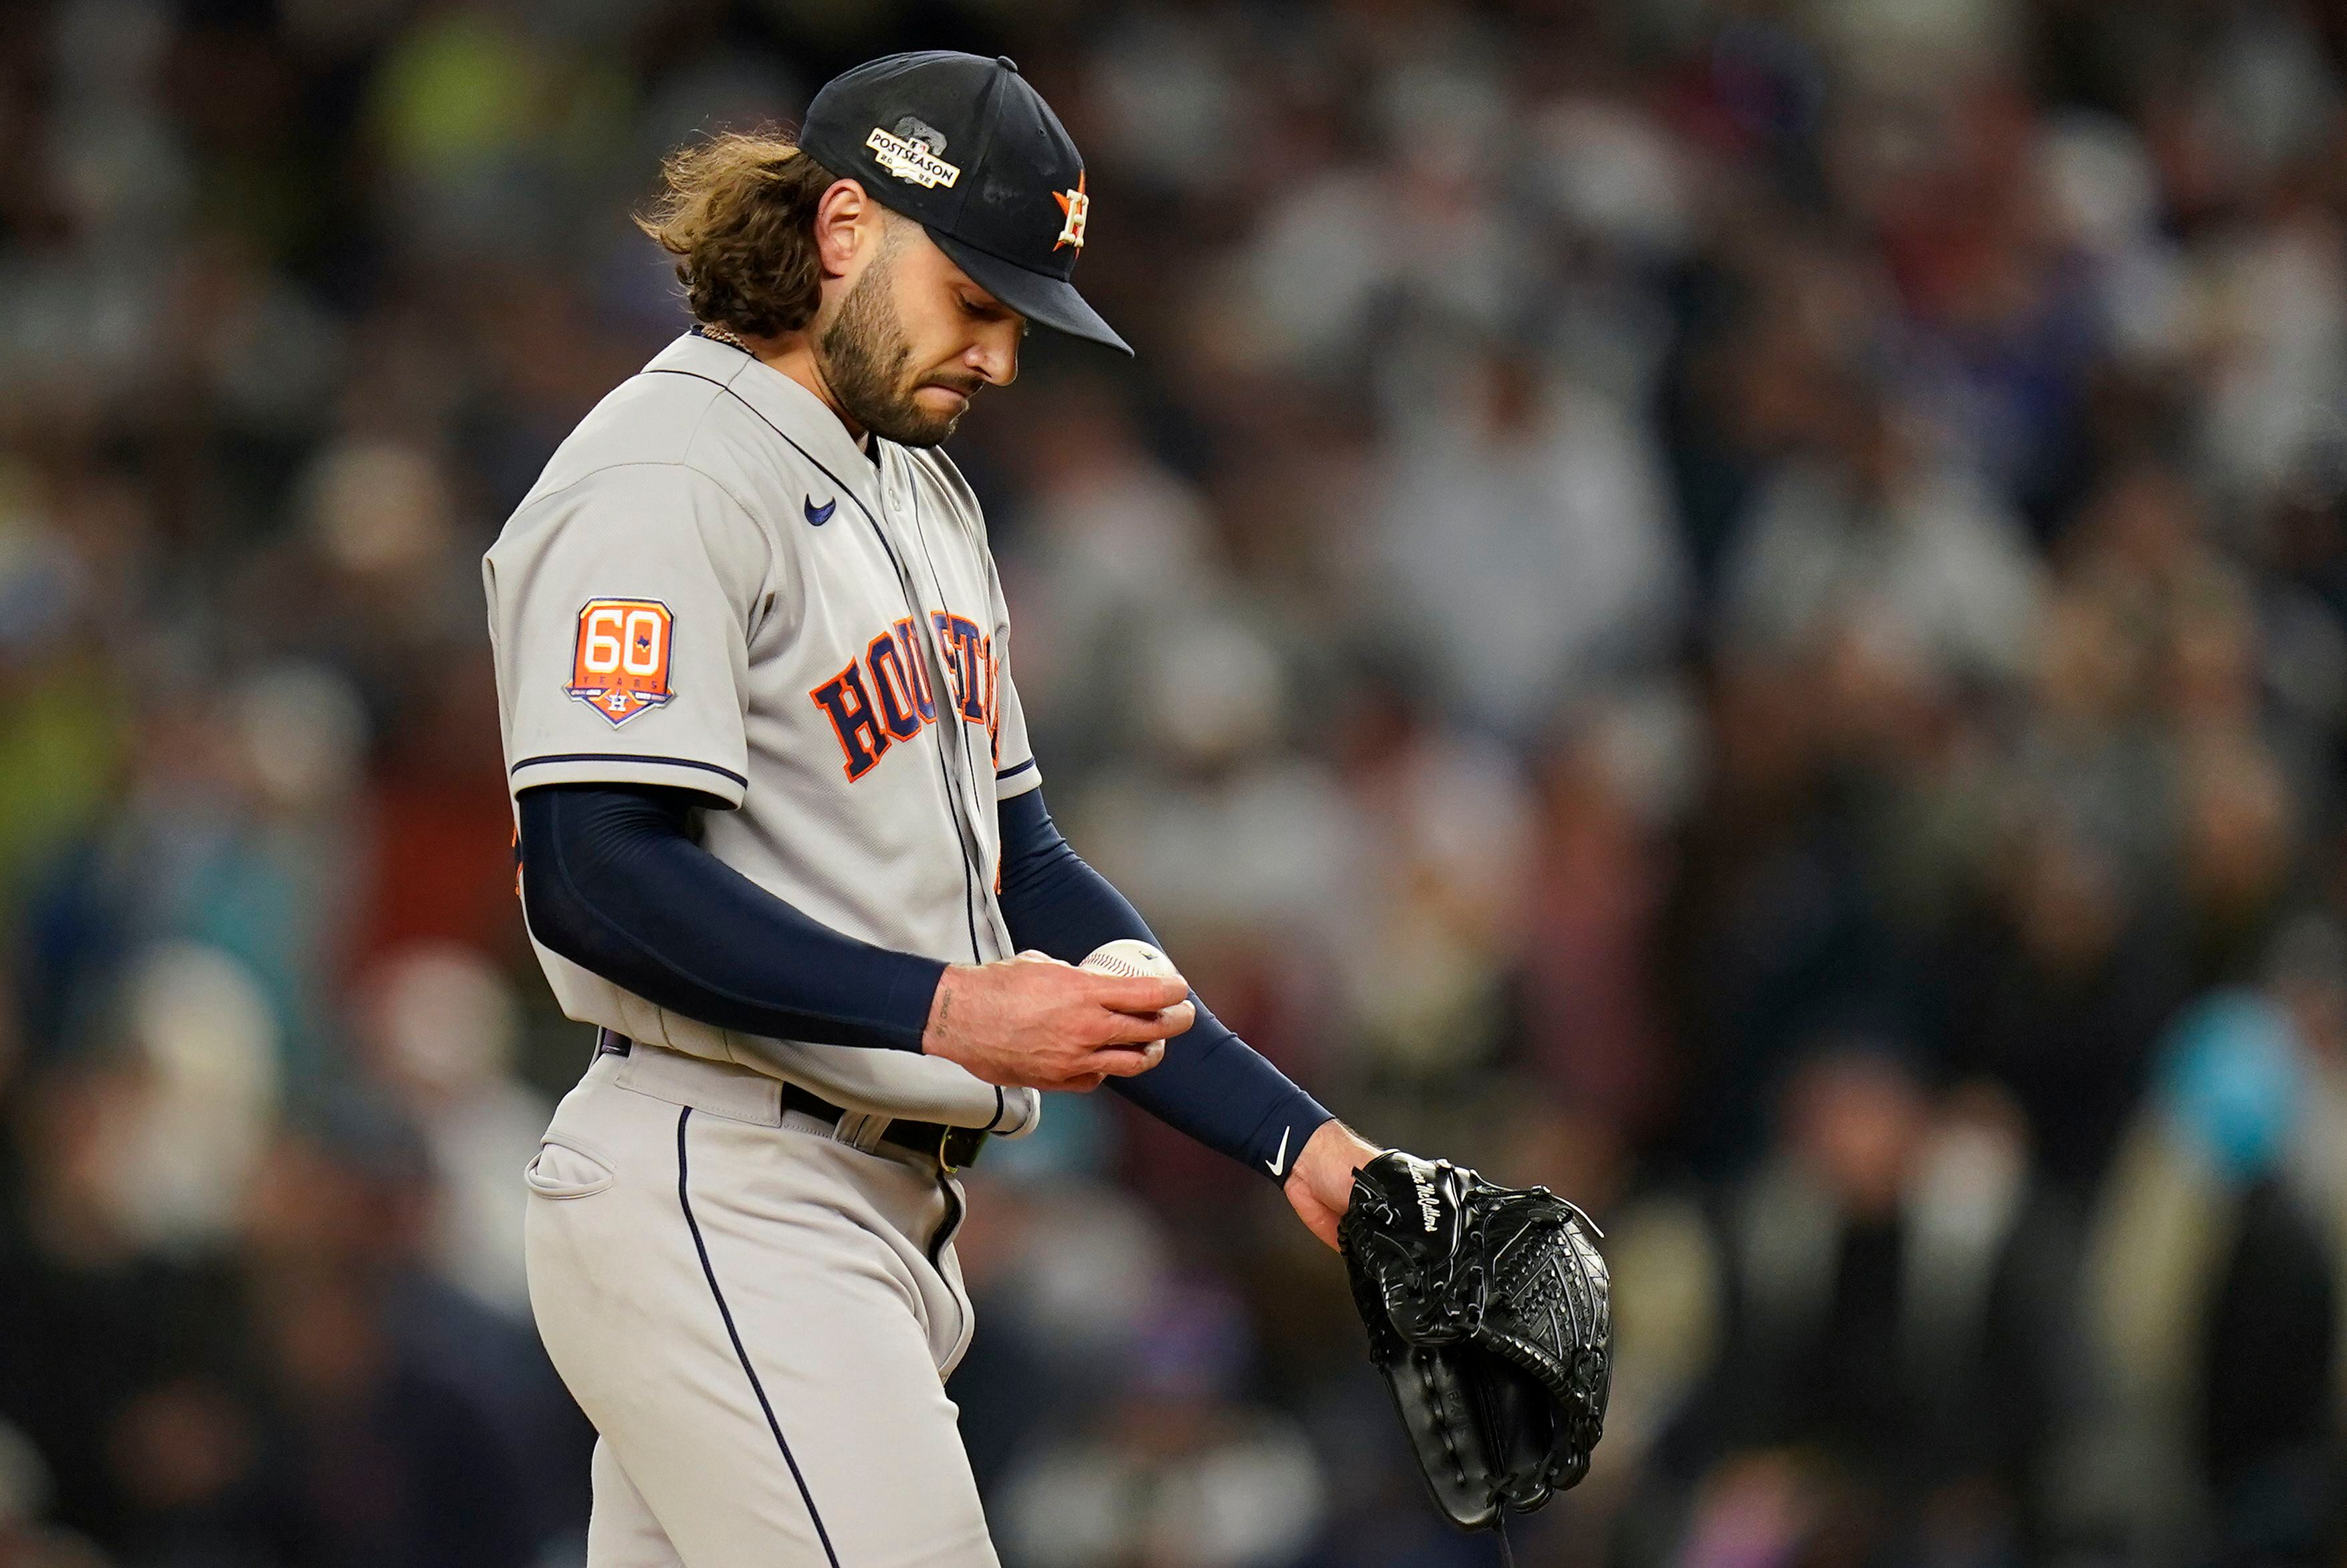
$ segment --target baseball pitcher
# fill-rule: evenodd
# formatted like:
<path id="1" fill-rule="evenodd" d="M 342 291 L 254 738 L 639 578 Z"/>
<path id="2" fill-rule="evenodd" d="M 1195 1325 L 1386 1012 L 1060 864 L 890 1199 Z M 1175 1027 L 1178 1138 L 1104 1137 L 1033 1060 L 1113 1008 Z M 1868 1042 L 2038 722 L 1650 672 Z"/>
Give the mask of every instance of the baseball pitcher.
<path id="1" fill-rule="evenodd" d="M 1134 910 L 1072 851 L 1051 824 L 1013 680 L 1010 626 L 977 501 L 940 446 L 981 387 L 1010 384 L 1030 323 L 1126 349 L 1069 281 L 1085 242 L 1091 196 L 1071 139 L 1010 60 L 932 52 L 871 62 L 824 87 L 796 139 L 729 135 L 676 154 L 645 228 L 673 254 L 697 325 L 603 400 L 560 446 L 484 562 L 528 928 L 566 1013 L 600 1028 L 593 1066 L 562 1104 L 530 1169 L 527 1253 L 533 1309 L 551 1356 L 596 1429 L 592 1568 L 978 1565 L 996 1563 L 944 1383 L 973 1331 L 951 1241 L 964 1209 L 955 1170 L 1037 1125 L 1042 1091 L 1113 1086 L 1151 1112 L 1280 1184 L 1303 1221 L 1333 1246 L 1358 1167 L 1377 1153 L 1214 1019 L 1177 979 L 1103 976 L 1071 966 L 1106 941 L 1150 937 Z"/>

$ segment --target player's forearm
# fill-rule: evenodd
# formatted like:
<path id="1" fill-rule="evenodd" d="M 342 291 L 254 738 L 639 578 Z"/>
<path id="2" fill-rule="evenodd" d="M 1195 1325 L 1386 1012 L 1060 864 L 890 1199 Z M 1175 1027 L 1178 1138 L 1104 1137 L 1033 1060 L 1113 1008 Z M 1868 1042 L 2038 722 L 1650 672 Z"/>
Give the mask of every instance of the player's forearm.
<path id="1" fill-rule="evenodd" d="M 579 784 L 529 790 L 518 796 L 525 912 L 533 935 L 552 950 L 663 1008 L 712 1025 L 774 1038 L 918 1051 L 943 963 L 858 941 L 824 925 L 753 883 L 693 842 L 688 829 L 691 797 L 685 792 L 639 786 Z"/>
<path id="2" fill-rule="evenodd" d="M 1118 1092 L 1177 1130 L 1266 1173 L 1283 1177 L 1306 1142 L 1331 1114 L 1198 1003 L 1198 1021 L 1171 1043 L 1161 1065 L 1139 1076 L 1109 1081 Z M 998 810 L 1002 835 L 1001 907 L 1014 943 L 1074 964 L 1104 942 L 1120 938 L 1157 941 L 1131 903 L 1072 849 L 1052 823 L 1039 789 L 1002 802 Z"/>

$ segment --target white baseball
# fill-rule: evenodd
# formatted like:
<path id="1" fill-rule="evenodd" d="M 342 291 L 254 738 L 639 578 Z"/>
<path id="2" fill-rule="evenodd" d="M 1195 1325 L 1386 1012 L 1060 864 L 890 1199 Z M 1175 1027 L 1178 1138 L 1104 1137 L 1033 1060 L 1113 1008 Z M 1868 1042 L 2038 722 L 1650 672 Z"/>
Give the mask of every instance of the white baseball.
<path id="1" fill-rule="evenodd" d="M 1149 944 L 1133 938 L 1119 938 L 1094 948 L 1078 967 L 1090 971 L 1119 977 L 1178 977 L 1179 969 L 1165 954 Z M 1164 1041 L 1152 1041 L 1145 1050 L 1153 1065 L 1163 1056 Z"/>
<path id="2" fill-rule="evenodd" d="M 1081 968 L 1109 975 L 1127 977 L 1176 977 L 1180 971 L 1160 949 L 1138 939 L 1123 938 L 1106 943 L 1092 950 L 1078 967 Z"/>

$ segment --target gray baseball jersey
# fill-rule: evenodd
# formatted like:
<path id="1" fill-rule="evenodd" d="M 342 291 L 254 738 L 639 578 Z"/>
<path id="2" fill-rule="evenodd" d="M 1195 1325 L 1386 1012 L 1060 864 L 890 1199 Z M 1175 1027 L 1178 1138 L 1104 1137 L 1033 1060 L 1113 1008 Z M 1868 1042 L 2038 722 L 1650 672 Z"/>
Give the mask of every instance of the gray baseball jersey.
<path id="1" fill-rule="evenodd" d="M 690 786 L 735 809 L 707 812 L 702 842 L 716 857 L 815 919 L 874 944 L 952 962 L 988 962 L 1013 952 L 997 900 L 999 800 L 1040 784 L 1010 672 L 1008 616 L 977 501 L 948 458 L 874 438 L 869 456 L 815 395 L 744 352 L 688 334 L 607 396 L 562 445 L 488 553 L 484 568 L 510 790 L 582 781 Z M 538 945 L 538 957 L 568 1016 L 679 1050 L 789 1078 L 854 1111 L 1025 1133 L 1040 1116 L 1040 1095 L 987 1085 L 953 1062 L 909 1052 L 772 1040 L 716 1028 L 666 1010 Z"/>

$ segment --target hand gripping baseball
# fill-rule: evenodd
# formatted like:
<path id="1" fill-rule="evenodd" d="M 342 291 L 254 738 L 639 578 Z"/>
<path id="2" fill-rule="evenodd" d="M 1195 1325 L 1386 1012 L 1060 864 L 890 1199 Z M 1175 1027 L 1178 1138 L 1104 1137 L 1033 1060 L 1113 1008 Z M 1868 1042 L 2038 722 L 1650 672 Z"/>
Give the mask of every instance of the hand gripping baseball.
<path id="1" fill-rule="evenodd" d="M 1032 952 L 980 966 L 949 966 L 938 985 L 922 1041 L 924 1052 L 956 1061 L 984 1081 L 1006 1087 L 1089 1091 L 1110 1076 L 1133 1076 L 1158 1064 L 1165 1040 L 1187 1030 L 1195 1020 L 1185 981 L 1177 977 L 1120 977 L 1093 973 Z"/>

